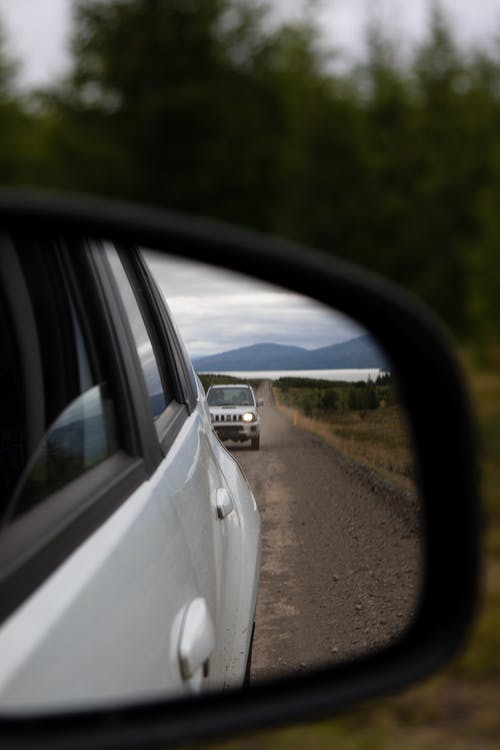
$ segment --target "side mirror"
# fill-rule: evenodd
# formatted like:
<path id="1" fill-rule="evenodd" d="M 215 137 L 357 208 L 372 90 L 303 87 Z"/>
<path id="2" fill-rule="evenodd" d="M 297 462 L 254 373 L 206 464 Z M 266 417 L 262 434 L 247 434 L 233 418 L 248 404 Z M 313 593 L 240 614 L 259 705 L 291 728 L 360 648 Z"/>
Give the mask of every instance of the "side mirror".
<path id="1" fill-rule="evenodd" d="M 368 698 L 395 691 L 442 668 L 464 643 L 476 607 L 479 572 L 479 503 L 475 427 L 461 371 L 442 326 L 418 301 L 384 280 L 308 248 L 186 216 L 97 200 L 1 192 L 0 197 L 0 339 L 6 408 L 0 410 L 2 432 L 10 441 L 2 455 L 2 481 L 9 489 L 0 534 L 0 738 L 6 747 L 141 747 L 187 743 L 257 727 L 329 715 Z M 219 349 L 210 377 L 244 393 L 259 368 L 268 374 L 252 386 L 265 395 L 266 409 L 257 417 L 227 400 L 211 404 L 190 361 L 213 356 L 198 334 L 207 310 L 203 294 L 209 285 L 209 267 L 219 301 L 221 273 L 245 274 L 243 284 L 264 284 L 295 297 L 289 329 L 304 319 L 327 321 L 332 331 L 342 316 L 345 338 L 311 349 L 293 340 L 269 343 L 267 324 L 258 343 L 252 323 L 246 347 L 235 341 Z M 408 492 L 329 444 L 328 438 L 351 413 L 362 430 L 374 412 L 386 428 L 393 402 L 403 438 Z M 291 591 L 300 597 L 298 576 L 279 560 L 303 539 L 310 540 L 307 558 L 327 573 L 302 599 L 329 617 L 302 622 L 299 605 L 273 609 L 286 572 Z M 379 600 L 388 561 L 401 594 L 410 605 L 398 626 L 398 608 L 385 602 L 395 627 L 380 632 Z M 285 664 L 276 663 L 274 646 L 294 629 L 322 648 L 323 659 L 303 664 L 296 647 Z M 369 370 L 363 381 L 342 379 L 333 386 L 300 381 L 299 371 L 335 367 Z M 274 670 L 252 679 L 264 648 L 258 621 L 252 638 L 261 570 L 260 606 L 272 620 L 267 629 L 267 662 Z M 199 314 L 192 337 L 199 349 L 188 355 L 173 318 L 180 323 L 188 292 L 192 295 L 184 311 Z M 218 308 L 214 328 L 234 335 L 236 307 Z M 414 551 L 414 578 L 399 564 L 410 544 Z M 311 432 L 321 410 L 335 417 L 320 433 Z M 365 500 L 378 520 L 376 538 L 363 510 Z M 182 286 L 174 317 L 163 300 L 161 288 L 169 304 Z M 345 634 L 342 653 L 338 654 L 342 615 Z M 293 481 L 302 482 L 301 496 L 294 496 Z M 382 581 L 380 591 L 369 588 L 374 580 Z M 213 434 L 215 425 L 229 452 Z M 311 463 L 304 469 L 305 444 Z M 183 271 L 182 263 L 203 265 Z M 281 429 L 268 422 L 271 411 Z M 285 360 L 290 377 L 281 379 Z"/>
<path id="2" fill-rule="evenodd" d="M 260 407 L 264 405 L 264 399 L 262 398 L 258 398 L 257 401 L 257 407 Z"/>

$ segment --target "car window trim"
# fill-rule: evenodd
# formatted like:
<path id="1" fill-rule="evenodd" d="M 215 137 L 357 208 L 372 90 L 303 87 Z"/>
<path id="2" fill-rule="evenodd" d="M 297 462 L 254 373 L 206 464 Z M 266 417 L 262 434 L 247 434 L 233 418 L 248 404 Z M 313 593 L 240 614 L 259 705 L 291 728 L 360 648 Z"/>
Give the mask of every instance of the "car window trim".
<path id="1" fill-rule="evenodd" d="M 158 438 L 165 456 L 172 446 L 184 423 L 189 415 L 186 405 L 173 401 L 167 407 L 159 416 L 155 421 Z"/>
<path id="2" fill-rule="evenodd" d="M 116 248 L 131 286 L 145 326 L 153 351 L 156 363 L 158 368 L 167 406 L 173 401 L 183 402 L 176 364 L 172 358 L 172 347 L 168 337 L 164 336 L 159 323 L 155 302 L 151 294 L 151 290 L 138 261 L 138 253 L 136 248 L 126 247 L 117 244 Z"/>
<path id="3" fill-rule="evenodd" d="M 0 248 L 1 257 L 0 264 L 0 281 L 4 298 L 16 340 L 15 345 L 22 377 L 22 387 L 25 404 L 25 410 L 29 410 L 30 419 L 26 426 L 26 438 L 28 451 L 33 452 L 43 434 L 45 422 L 44 377 L 33 306 L 15 247 L 10 238 L 2 237 Z"/>
<path id="4" fill-rule="evenodd" d="M 143 457 L 147 476 L 151 475 L 164 456 L 158 440 L 149 398 L 137 349 L 126 311 L 111 267 L 107 259 L 103 242 L 95 239 L 89 239 L 87 243 L 98 280 L 102 288 L 104 300 L 116 341 L 119 369 L 125 392 L 124 400 L 135 429 L 138 442 L 137 451 Z"/>
<path id="5" fill-rule="evenodd" d="M 149 279 L 140 254 L 136 248 L 121 245 L 116 247 L 143 318 L 160 374 L 162 384 L 171 398 L 166 407 L 154 420 L 157 437 L 164 457 L 169 450 L 189 414 L 184 393 L 184 385 L 177 347 L 177 339 L 172 330 L 170 334 L 163 322 L 161 314 L 165 307 L 155 296 L 156 285 Z M 133 351 L 138 363 L 139 372 L 144 381 L 144 376 L 127 316 L 125 315 L 133 347 Z M 117 294 L 121 297 L 111 268 L 109 268 Z M 151 412 L 146 386 L 144 385 L 148 406 L 148 419 Z M 144 292 L 139 288 L 144 285 Z"/>
<path id="6" fill-rule="evenodd" d="M 154 308 L 154 316 L 162 336 L 168 343 L 168 348 L 171 362 L 175 365 L 177 382 L 177 387 L 179 391 L 179 400 L 186 405 L 189 413 L 193 413 L 198 397 L 193 376 L 191 362 L 187 360 L 187 354 L 179 341 L 179 337 L 159 289 L 143 256 L 142 252 L 138 250 L 135 255 L 138 269 L 149 291 Z"/>

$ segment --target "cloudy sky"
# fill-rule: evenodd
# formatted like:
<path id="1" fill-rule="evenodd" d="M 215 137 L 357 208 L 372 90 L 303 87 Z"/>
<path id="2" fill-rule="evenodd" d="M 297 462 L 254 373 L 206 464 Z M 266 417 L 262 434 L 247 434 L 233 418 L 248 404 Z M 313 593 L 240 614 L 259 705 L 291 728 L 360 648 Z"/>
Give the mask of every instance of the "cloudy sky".
<path id="1" fill-rule="evenodd" d="M 424 33 L 432 0 L 274 0 L 273 4 L 278 18 L 293 17 L 300 13 L 303 7 L 313 7 L 328 40 L 341 54 L 344 60 L 358 57 L 362 50 L 365 24 L 368 18 L 379 17 L 385 27 L 401 39 L 404 46 L 421 38 Z M 19 81 L 22 86 L 45 84 L 52 81 L 66 69 L 68 62 L 65 46 L 71 19 L 71 0 L 0 0 L 0 15 L 8 32 L 10 49 L 22 64 Z M 441 4 L 448 12 L 458 39 L 465 45 L 475 44 L 483 46 L 492 43 L 495 36 L 500 34 L 500 0 L 441 0 Z"/>
<path id="2" fill-rule="evenodd" d="M 149 254 L 148 261 L 172 312 L 191 357 L 203 356 L 257 343 L 273 343 L 288 344 L 314 349 L 349 339 L 367 333 L 350 319 L 303 296 L 288 293 L 276 287 L 255 281 L 245 276 L 222 271 L 206 265 Z"/>

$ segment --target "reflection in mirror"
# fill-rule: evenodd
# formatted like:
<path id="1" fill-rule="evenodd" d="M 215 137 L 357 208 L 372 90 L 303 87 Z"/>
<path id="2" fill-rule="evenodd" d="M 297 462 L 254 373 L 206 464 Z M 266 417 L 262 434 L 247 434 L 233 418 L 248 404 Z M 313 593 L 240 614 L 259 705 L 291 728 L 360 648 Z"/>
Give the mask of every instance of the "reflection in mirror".
<path id="1" fill-rule="evenodd" d="M 94 466 L 99 464 L 116 451 L 114 418 L 110 404 L 103 386 L 95 386 L 74 400 L 61 414 L 48 430 L 19 479 L 15 491 L 10 498 L 1 525 L 9 524 L 11 519 L 26 513 L 46 497 L 51 495 Z"/>
<path id="2" fill-rule="evenodd" d="M 252 681 L 301 671 L 361 655 L 394 641 L 411 623 L 417 604 L 423 563 L 416 470 L 409 428 L 391 362 L 366 328 L 344 315 L 310 299 L 246 277 L 194 263 L 149 254 L 148 261 L 170 307 L 206 392 L 215 431 L 242 467 L 254 493 L 262 522 L 262 563 L 254 633 L 251 673 Z M 235 441 L 226 419 L 232 419 L 231 390 L 209 388 L 224 384 L 249 383 L 264 405 L 259 409 L 260 449 L 252 451 L 252 441 Z"/>
<path id="3" fill-rule="evenodd" d="M 49 712 L 123 704 L 235 687 L 338 662 L 373 651 L 395 641 L 411 623 L 417 607 L 424 560 L 414 454 L 396 372 L 370 331 L 341 313 L 302 296 L 233 273 L 147 251 L 141 255 L 95 239 L 82 242 L 80 254 L 48 239 L 21 241 L 5 241 L 0 263 L 0 375 L 11 387 L 2 389 L 1 430 L 3 503 L 0 557 L 4 607 L 0 624 L 0 714 Z M 167 302 L 173 317 L 163 309 L 158 288 Z"/>

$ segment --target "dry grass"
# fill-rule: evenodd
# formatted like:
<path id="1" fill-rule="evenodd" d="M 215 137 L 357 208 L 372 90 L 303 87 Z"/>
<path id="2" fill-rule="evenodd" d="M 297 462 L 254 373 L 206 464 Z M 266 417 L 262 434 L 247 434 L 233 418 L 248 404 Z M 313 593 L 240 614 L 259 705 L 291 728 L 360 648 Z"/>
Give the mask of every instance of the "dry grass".
<path id="1" fill-rule="evenodd" d="M 344 455 L 377 472 L 394 484 L 408 491 L 415 492 L 415 467 L 410 435 L 403 409 L 397 405 L 364 412 L 355 411 L 319 419 L 306 416 L 297 409 L 285 405 L 280 397 L 279 389 L 275 388 L 274 393 L 277 406 L 291 421 L 296 420 L 297 426 L 317 435 Z"/>

